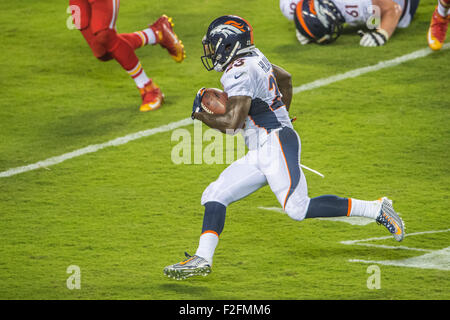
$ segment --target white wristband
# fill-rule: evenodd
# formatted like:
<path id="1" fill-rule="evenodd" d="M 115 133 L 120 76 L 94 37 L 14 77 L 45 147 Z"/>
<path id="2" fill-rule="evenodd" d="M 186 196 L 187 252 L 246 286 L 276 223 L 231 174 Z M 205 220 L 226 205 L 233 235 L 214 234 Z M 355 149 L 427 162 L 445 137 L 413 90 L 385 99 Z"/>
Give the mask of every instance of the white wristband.
<path id="1" fill-rule="evenodd" d="M 386 40 L 390 39 L 389 38 L 388 32 L 386 30 L 379 28 L 378 27 L 377 32 L 378 32 L 384 36 L 385 36 Z"/>

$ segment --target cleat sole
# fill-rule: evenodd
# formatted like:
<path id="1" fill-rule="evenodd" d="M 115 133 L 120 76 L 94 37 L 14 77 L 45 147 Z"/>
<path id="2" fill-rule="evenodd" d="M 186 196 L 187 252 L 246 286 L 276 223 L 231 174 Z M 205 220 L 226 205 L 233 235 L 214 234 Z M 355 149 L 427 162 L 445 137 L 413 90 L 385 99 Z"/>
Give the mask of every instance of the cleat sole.
<path id="1" fill-rule="evenodd" d="M 211 273 L 211 268 L 209 267 L 205 267 L 203 268 L 199 268 L 192 270 L 186 270 L 178 269 L 180 270 L 174 269 L 164 269 L 163 272 L 165 275 L 176 280 L 184 280 L 190 277 L 195 276 L 202 276 L 204 277 Z"/>

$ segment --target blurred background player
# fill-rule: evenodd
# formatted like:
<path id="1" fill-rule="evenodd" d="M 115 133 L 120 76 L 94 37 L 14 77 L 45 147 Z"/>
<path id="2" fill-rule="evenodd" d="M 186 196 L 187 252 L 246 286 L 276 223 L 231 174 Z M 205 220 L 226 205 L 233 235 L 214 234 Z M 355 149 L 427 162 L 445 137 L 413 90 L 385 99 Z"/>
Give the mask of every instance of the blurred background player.
<path id="1" fill-rule="evenodd" d="M 440 50 L 442 47 L 445 40 L 448 26 L 450 19 L 450 0 L 439 0 L 436 8 L 433 13 L 430 25 L 428 32 L 428 43 L 429 47 L 433 50 Z"/>
<path id="2" fill-rule="evenodd" d="M 373 201 L 367 201 L 330 195 L 309 198 L 306 179 L 300 165 L 301 145 L 299 136 L 293 127 L 288 113 L 292 98 L 292 84 L 291 75 L 283 69 L 272 64 L 254 44 L 252 26 L 245 20 L 236 16 L 221 16 L 211 23 L 202 42 L 204 50 L 202 61 L 208 71 L 214 70 L 222 73 L 221 83 L 228 96 L 225 114 L 211 114 L 203 111 L 201 103 L 205 90 L 200 88 L 194 101 L 192 117 L 224 133 L 233 134 L 241 127 L 249 152 L 244 156 L 231 164 L 205 189 L 200 203 L 205 207 L 202 231 L 195 256 L 186 255 L 188 259 L 168 266 L 163 271 L 168 276 L 179 280 L 198 275 L 207 276 L 211 270 L 214 252 L 224 227 L 226 211 L 230 204 L 246 197 L 264 186 L 269 185 L 283 209 L 294 220 L 301 221 L 305 219 L 321 217 L 360 216 L 372 219 L 385 226 L 398 242 L 404 238 L 404 226 L 402 220 L 395 212 L 389 199 L 383 198 Z"/>
<path id="3" fill-rule="evenodd" d="M 384 45 L 394 32 L 396 28 L 404 28 L 408 27 L 415 13 L 420 0 L 280 0 L 280 8 L 283 14 L 290 20 L 294 20 L 296 25 L 296 34 L 298 39 L 301 44 L 306 44 L 312 42 L 323 44 L 331 43 L 337 39 L 342 31 L 343 24 L 345 23 L 350 26 L 362 26 L 373 28 L 373 30 L 365 31 L 359 30 L 358 33 L 361 37 L 360 41 L 360 45 L 366 47 L 371 47 Z"/>
<path id="4" fill-rule="evenodd" d="M 149 44 L 160 44 L 163 48 L 167 49 L 169 53 L 176 62 L 182 62 L 185 57 L 184 46 L 172 29 L 173 26 L 172 19 L 164 15 L 146 29 L 132 33 L 122 34 L 118 34 L 116 30 L 116 22 L 120 4 L 118 0 L 70 0 L 69 2 L 75 27 L 79 29 L 91 48 L 95 57 L 101 61 L 107 61 L 115 59 L 132 78 L 135 82 L 141 95 L 142 101 L 140 108 L 141 112 L 151 111 L 160 108 L 164 100 L 164 96 L 157 84 L 152 79 L 147 76 L 138 58 L 135 53 L 135 50 Z"/>

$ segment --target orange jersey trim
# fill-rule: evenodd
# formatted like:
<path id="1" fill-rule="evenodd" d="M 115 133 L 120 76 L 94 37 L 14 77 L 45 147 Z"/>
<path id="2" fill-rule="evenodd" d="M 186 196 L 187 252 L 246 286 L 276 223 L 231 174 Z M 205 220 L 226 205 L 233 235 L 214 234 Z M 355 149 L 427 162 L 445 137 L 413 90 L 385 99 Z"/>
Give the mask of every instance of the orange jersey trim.
<path id="1" fill-rule="evenodd" d="M 352 203 L 352 199 L 350 198 L 348 198 L 348 210 L 347 215 L 349 218 L 351 211 Z"/>

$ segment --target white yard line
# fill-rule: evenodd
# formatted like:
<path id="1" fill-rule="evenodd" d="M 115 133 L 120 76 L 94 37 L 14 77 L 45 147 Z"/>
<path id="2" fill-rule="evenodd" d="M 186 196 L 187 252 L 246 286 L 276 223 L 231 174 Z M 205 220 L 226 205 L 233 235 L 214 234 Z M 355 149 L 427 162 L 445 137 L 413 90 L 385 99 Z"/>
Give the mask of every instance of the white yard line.
<path id="1" fill-rule="evenodd" d="M 406 62 L 420 58 L 430 55 L 433 51 L 429 48 L 425 48 L 390 60 L 382 61 L 375 65 L 366 67 L 360 68 L 353 70 L 327 78 L 317 80 L 310 83 L 306 84 L 293 88 L 293 93 L 295 94 L 301 92 L 310 90 L 325 86 L 333 83 L 347 79 L 354 78 L 370 72 L 378 71 L 385 68 L 393 67 Z M 450 43 L 448 43 L 443 46 L 441 50 L 446 50 L 450 48 Z"/>
<path id="2" fill-rule="evenodd" d="M 390 235 L 388 236 L 380 237 L 366 238 L 368 239 L 353 240 L 341 241 L 341 243 L 347 245 L 351 245 L 355 244 L 360 245 L 361 242 L 366 242 L 380 240 L 390 239 L 393 237 Z M 413 236 L 427 234 L 433 234 L 437 233 L 450 232 L 450 229 L 444 229 L 440 230 L 434 230 L 418 232 L 405 234 L 405 238 L 407 236 Z"/>
<path id="3" fill-rule="evenodd" d="M 427 249 L 417 248 L 402 246 L 393 246 L 381 245 L 377 244 L 365 243 L 365 242 L 381 240 L 390 239 L 393 237 L 391 236 L 385 236 L 383 237 L 379 237 L 357 240 L 352 240 L 342 241 L 339 243 L 347 245 L 355 245 L 373 247 L 387 249 L 392 249 L 399 250 L 397 249 L 405 250 L 418 251 L 429 252 L 433 252 L 436 250 L 431 250 Z M 407 237 L 428 234 L 433 234 L 437 233 L 450 232 L 450 229 L 445 229 L 441 230 L 434 230 L 418 232 L 413 233 L 405 234 L 405 237 Z"/>
<path id="4" fill-rule="evenodd" d="M 123 145 L 131 141 L 150 136 L 155 134 L 174 130 L 174 129 L 192 124 L 193 121 L 190 117 L 179 121 L 170 123 L 159 127 L 138 132 L 114 139 L 104 143 L 92 145 L 58 156 L 54 157 L 25 166 L 14 168 L 0 173 L 0 177 L 8 177 L 29 171 L 41 168 L 46 168 L 63 162 L 67 160 L 87 154 L 96 152 L 107 147 Z"/>
<path id="5" fill-rule="evenodd" d="M 0 173 L 0 178 L 10 177 L 15 175 L 42 168 L 46 168 L 83 155 L 96 152 L 102 149 L 113 146 L 118 146 L 145 137 L 164 132 L 171 131 L 180 127 L 189 125 L 193 122 L 189 117 L 182 120 L 170 123 L 159 127 L 141 131 L 117 138 L 104 143 L 92 145 L 58 156 L 52 157 L 42 161 L 32 164 L 7 170 Z M 322 87 L 332 83 L 359 76 L 371 72 L 377 71 L 386 68 L 396 66 L 402 63 L 427 56 L 433 52 L 431 49 L 425 48 L 396 58 L 391 60 L 382 61 L 375 65 L 356 69 L 345 73 L 318 80 L 293 88 L 294 94 Z M 441 50 L 445 50 L 450 48 L 450 43 L 446 43 Z"/>
<path id="6" fill-rule="evenodd" d="M 410 258 L 391 260 L 375 260 L 353 259 L 347 260 L 351 262 L 382 265 L 402 267 L 408 267 L 424 269 L 433 269 L 450 271 L 450 247 L 437 250 L 399 246 L 395 246 L 381 245 L 366 243 L 368 241 L 383 240 L 392 237 L 382 237 L 365 239 L 359 240 L 341 241 L 340 244 L 367 246 L 385 249 L 391 249 L 396 250 L 398 249 L 414 251 L 425 252 L 424 254 Z M 443 230 L 435 230 L 411 233 L 404 236 L 417 236 L 427 234 L 441 233 L 450 231 L 450 229 L 445 229 Z"/>

